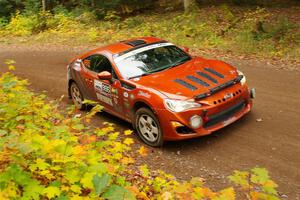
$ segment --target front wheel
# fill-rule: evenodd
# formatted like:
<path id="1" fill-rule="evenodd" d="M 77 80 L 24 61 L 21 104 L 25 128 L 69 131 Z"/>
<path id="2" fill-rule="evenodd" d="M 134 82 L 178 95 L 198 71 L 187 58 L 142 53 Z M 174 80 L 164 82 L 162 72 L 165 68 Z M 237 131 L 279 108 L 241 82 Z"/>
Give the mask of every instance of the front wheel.
<path id="1" fill-rule="evenodd" d="M 80 110 L 84 110 L 85 108 L 85 104 L 83 103 L 84 99 L 82 94 L 79 88 L 75 82 L 73 82 L 70 87 L 70 93 L 74 104 L 76 108 Z"/>
<path id="2" fill-rule="evenodd" d="M 159 121 L 151 110 L 147 108 L 141 108 L 136 111 L 135 116 L 135 126 L 139 135 L 139 136 L 147 145 L 155 147 L 160 146 L 163 144 L 163 135 L 160 126 Z"/>

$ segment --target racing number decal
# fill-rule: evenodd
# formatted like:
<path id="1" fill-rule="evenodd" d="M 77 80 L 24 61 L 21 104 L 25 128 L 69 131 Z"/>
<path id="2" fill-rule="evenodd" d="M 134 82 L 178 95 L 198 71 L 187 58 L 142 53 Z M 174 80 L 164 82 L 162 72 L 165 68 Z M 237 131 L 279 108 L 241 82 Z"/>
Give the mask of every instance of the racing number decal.
<path id="1" fill-rule="evenodd" d="M 111 93 L 111 86 L 109 84 L 96 80 L 94 80 L 94 86 L 96 93 L 97 98 L 101 101 L 112 106 L 113 105 Z"/>

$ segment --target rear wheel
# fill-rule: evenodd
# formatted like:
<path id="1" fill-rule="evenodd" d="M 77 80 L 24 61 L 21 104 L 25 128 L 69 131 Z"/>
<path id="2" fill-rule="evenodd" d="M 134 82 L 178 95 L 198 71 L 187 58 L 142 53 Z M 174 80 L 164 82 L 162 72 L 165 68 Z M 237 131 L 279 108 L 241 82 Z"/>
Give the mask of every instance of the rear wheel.
<path id="1" fill-rule="evenodd" d="M 74 104 L 76 108 L 80 110 L 84 110 L 85 108 L 85 104 L 83 103 L 84 99 L 82 94 L 79 88 L 75 82 L 73 82 L 70 87 L 70 93 Z"/>
<path id="2" fill-rule="evenodd" d="M 159 121 L 151 110 L 147 108 L 139 108 L 135 114 L 135 126 L 139 135 L 139 136 L 147 145 L 155 147 L 160 146 L 163 144 L 163 135 L 160 126 Z"/>

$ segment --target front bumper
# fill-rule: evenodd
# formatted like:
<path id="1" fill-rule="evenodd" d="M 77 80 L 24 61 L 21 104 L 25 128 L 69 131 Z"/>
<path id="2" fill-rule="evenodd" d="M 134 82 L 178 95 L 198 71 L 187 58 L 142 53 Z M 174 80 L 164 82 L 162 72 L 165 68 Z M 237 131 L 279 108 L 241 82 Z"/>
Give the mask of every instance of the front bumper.
<path id="1" fill-rule="evenodd" d="M 200 108 L 179 113 L 173 113 L 166 109 L 156 110 L 161 126 L 164 136 L 164 140 L 179 140 L 197 137 L 207 135 L 228 125 L 234 122 L 239 119 L 251 110 L 252 106 L 252 100 L 255 96 L 255 89 L 248 90 L 247 86 L 241 88 L 236 86 L 230 89 L 226 89 L 218 94 L 216 94 L 212 97 L 209 97 L 207 100 L 208 105 Z M 193 129 L 189 124 L 190 118 L 195 115 L 198 115 L 202 117 L 203 121 L 203 125 L 197 129 Z M 224 101 L 224 94 L 229 94 L 227 93 L 236 94 L 230 99 Z"/>

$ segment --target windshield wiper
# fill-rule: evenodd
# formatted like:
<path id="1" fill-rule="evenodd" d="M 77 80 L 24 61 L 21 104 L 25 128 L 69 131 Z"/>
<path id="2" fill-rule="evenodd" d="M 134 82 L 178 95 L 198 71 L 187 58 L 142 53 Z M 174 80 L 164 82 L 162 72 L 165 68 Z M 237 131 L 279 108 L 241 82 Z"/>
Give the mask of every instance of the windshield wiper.
<path id="1" fill-rule="evenodd" d="M 128 78 L 131 79 L 136 78 L 144 76 L 155 73 L 156 72 L 158 72 L 163 70 L 166 68 L 160 68 L 155 70 L 149 71 L 148 72 L 135 76 Z"/>
<path id="2" fill-rule="evenodd" d="M 189 60 L 191 60 L 191 58 L 189 57 L 185 57 L 185 58 L 178 61 L 173 64 L 168 68 L 166 69 L 170 69 L 177 66 L 182 64 Z"/>
<path id="3" fill-rule="evenodd" d="M 145 73 L 135 76 L 128 78 L 131 79 L 138 78 L 144 76 L 151 74 L 152 73 L 146 72 L 148 73 Z"/>

